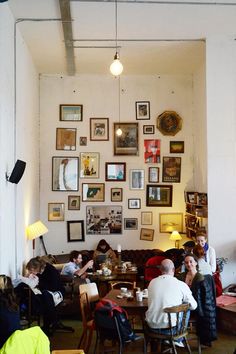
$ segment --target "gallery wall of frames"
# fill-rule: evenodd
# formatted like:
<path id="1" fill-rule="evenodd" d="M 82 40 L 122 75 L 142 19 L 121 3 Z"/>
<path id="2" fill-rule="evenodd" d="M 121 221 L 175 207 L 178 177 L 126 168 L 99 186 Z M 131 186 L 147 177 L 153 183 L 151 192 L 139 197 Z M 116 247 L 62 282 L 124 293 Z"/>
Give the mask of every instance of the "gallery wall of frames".
<path id="1" fill-rule="evenodd" d="M 191 76 L 168 77 L 121 77 L 120 94 L 118 90 L 118 80 L 109 76 L 83 76 L 74 78 L 41 76 L 41 113 L 40 122 L 41 160 L 40 164 L 41 196 L 40 201 L 41 219 L 48 225 L 49 233 L 45 241 L 50 253 L 60 253 L 76 249 L 93 249 L 101 238 L 104 238 L 115 248 L 118 243 L 124 248 L 159 248 L 166 249 L 173 246 L 168 236 L 167 224 L 177 222 L 176 227 L 181 233 L 185 231 L 183 217 L 185 208 L 184 191 L 191 184 L 193 170 L 192 161 L 192 117 L 193 93 L 190 86 Z M 117 136 L 116 131 L 120 127 L 123 135 Z"/>

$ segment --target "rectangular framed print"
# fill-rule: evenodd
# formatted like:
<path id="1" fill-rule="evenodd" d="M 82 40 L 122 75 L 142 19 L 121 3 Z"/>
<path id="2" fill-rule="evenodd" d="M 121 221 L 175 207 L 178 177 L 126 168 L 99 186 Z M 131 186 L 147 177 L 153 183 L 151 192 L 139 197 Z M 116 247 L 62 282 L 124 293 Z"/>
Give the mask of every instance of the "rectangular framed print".
<path id="1" fill-rule="evenodd" d="M 52 190 L 55 191 L 78 191 L 79 185 L 78 176 L 78 172 L 79 158 L 77 157 L 69 157 L 63 156 L 65 157 L 52 157 Z"/>
<path id="2" fill-rule="evenodd" d="M 83 121 L 83 105 L 79 104 L 80 105 L 74 104 L 61 104 L 60 107 L 60 121 Z"/>
<path id="3" fill-rule="evenodd" d="M 48 203 L 48 221 L 64 221 L 64 214 L 65 204 L 63 203 Z"/>
<path id="4" fill-rule="evenodd" d="M 139 198 L 132 198 L 128 199 L 128 209 L 141 209 L 141 199 Z"/>
<path id="5" fill-rule="evenodd" d="M 144 175 L 144 170 L 140 169 L 131 169 L 130 172 L 130 189 L 133 190 L 140 190 L 144 189 L 144 180 L 145 182 Z"/>
<path id="6" fill-rule="evenodd" d="M 105 199 L 105 184 L 103 183 L 82 183 L 82 200 L 88 202 L 103 202 Z"/>
<path id="7" fill-rule="evenodd" d="M 76 133 L 77 129 L 75 128 L 57 128 L 56 131 L 56 150 L 62 150 L 71 151 L 75 151 L 76 149 Z"/>
<path id="8" fill-rule="evenodd" d="M 160 157 L 160 148 L 161 140 L 159 139 L 145 139 L 144 142 L 144 162 L 147 163 L 159 163 L 161 162 Z"/>
<path id="9" fill-rule="evenodd" d="M 143 134 L 154 134 L 155 130 L 155 129 L 154 125 L 144 125 L 143 128 Z"/>
<path id="10" fill-rule="evenodd" d="M 124 218 L 124 229 L 131 230 L 137 230 L 138 228 L 138 219 L 136 218 Z"/>
<path id="11" fill-rule="evenodd" d="M 99 170 L 100 158 L 100 154 L 97 152 L 84 152 L 80 153 L 80 178 L 99 178 Z"/>
<path id="12" fill-rule="evenodd" d="M 150 102 L 148 101 L 138 101 L 135 103 L 136 109 L 136 120 L 150 120 Z"/>
<path id="13" fill-rule="evenodd" d="M 151 207 L 160 206 L 164 207 L 168 207 L 172 206 L 172 196 L 173 186 L 171 185 L 147 185 L 146 188 L 146 205 Z"/>
<path id="14" fill-rule="evenodd" d="M 111 188 L 111 201 L 114 202 L 121 202 L 123 198 L 123 189 L 121 188 Z"/>
<path id="15" fill-rule="evenodd" d="M 84 229 L 84 221 L 82 220 L 76 220 L 74 221 L 67 221 L 67 241 L 70 242 L 82 242 L 85 240 Z"/>
<path id="16" fill-rule="evenodd" d="M 139 152 L 139 142 L 138 127 L 138 123 L 114 123 L 114 155 L 134 155 L 138 156 Z M 122 131 L 122 135 L 117 137 L 116 132 L 116 131 L 119 127 Z"/>
<path id="17" fill-rule="evenodd" d="M 80 196 L 73 195 L 69 195 L 68 198 L 68 210 L 80 210 Z"/>
<path id="18" fill-rule="evenodd" d="M 153 241 L 154 235 L 154 229 L 141 228 L 140 235 L 140 240 Z"/>
<path id="19" fill-rule="evenodd" d="M 153 216 L 152 212 L 141 212 L 141 224 L 144 225 L 152 225 L 152 216 Z"/>
<path id="20" fill-rule="evenodd" d="M 160 233 L 166 233 L 174 231 L 183 232 L 183 213 L 160 213 L 159 216 L 159 225 Z"/>
<path id="21" fill-rule="evenodd" d="M 159 167 L 149 167 L 148 172 L 148 179 L 149 183 L 158 183 L 159 181 Z"/>
<path id="22" fill-rule="evenodd" d="M 105 163 L 105 180 L 108 181 L 118 181 L 116 182 L 122 181 L 126 181 L 126 163 L 124 162 L 109 162 Z"/>
<path id="23" fill-rule="evenodd" d="M 109 139 L 109 119 L 107 118 L 90 118 L 90 140 L 93 141 L 108 141 Z"/>
<path id="24" fill-rule="evenodd" d="M 162 182 L 175 183 L 180 183 L 181 175 L 181 157 L 163 157 Z"/>
<path id="25" fill-rule="evenodd" d="M 96 235 L 122 234 L 122 206 L 114 206 L 102 205 L 100 206 L 87 206 L 86 211 L 86 230 L 87 234 Z"/>

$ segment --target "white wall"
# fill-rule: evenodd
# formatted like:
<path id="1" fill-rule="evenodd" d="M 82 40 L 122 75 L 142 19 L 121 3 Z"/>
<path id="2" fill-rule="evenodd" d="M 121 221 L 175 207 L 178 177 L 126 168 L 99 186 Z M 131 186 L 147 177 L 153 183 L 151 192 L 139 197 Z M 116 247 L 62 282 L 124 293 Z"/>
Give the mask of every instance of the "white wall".
<path id="1" fill-rule="evenodd" d="M 21 271 L 23 261 L 32 255 L 32 243 L 26 240 L 25 231 L 25 227 L 29 222 L 32 223 L 39 217 L 39 183 L 38 179 L 39 163 L 38 153 L 39 149 L 38 138 L 38 92 L 38 78 L 27 48 L 18 32 L 17 33 L 17 48 L 16 52 L 17 66 L 16 70 L 17 82 L 16 99 L 17 103 L 16 108 L 16 115 L 14 115 L 15 100 L 14 89 L 14 21 L 6 3 L 0 5 L 0 44 L 1 60 L 0 73 L 1 81 L 0 110 L 0 146 L 1 150 L 0 159 L 0 245 L 1 252 L 0 263 L 0 272 L 10 275 L 14 278 L 17 272 Z M 25 173 L 21 181 L 16 185 L 6 182 L 5 177 L 5 172 L 11 173 L 17 158 L 26 161 L 27 165 Z"/>
<path id="2" fill-rule="evenodd" d="M 55 254 L 67 252 L 73 249 L 94 249 L 100 239 L 105 237 L 110 244 L 116 248 L 119 242 L 125 249 L 138 248 L 156 248 L 167 249 L 173 247 L 174 243 L 168 240 L 169 235 L 159 233 L 159 213 L 185 212 L 184 190 L 192 178 L 193 172 L 193 142 L 192 138 L 193 102 L 193 85 L 192 76 L 121 76 L 121 122 L 139 122 L 139 156 L 113 156 L 113 122 L 118 122 L 118 81 L 110 76 L 90 76 L 64 77 L 42 75 L 40 82 L 40 112 L 41 130 L 40 149 L 41 153 L 40 168 L 41 183 L 40 187 L 41 201 L 40 210 L 41 218 L 49 228 L 49 232 L 44 238 L 48 252 Z M 77 194 L 73 193 L 52 191 L 52 156 L 79 156 L 80 152 L 100 152 L 100 178 L 89 182 L 105 182 L 105 162 L 122 161 L 127 162 L 127 181 L 118 183 L 107 182 L 104 205 L 111 204 L 110 197 L 110 187 L 122 187 L 124 192 L 123 203 L 117 203 L 123 205 L 123 217 L 138 217 L 139 229 L 131 231 L 123 230 L 122 235 L 85 235 L 85 242 L 67 243 L 66 220 L 85 220 L 85 211 L 87 203 L 81 201 L 81 211 L 69 211 L 67 202 L 68 194 Z M 144 153 L 143 144 L 144 138 L 148 139 L 155 138 L 161 139 L 161 156 L 169 156 L 169 140 L 185 140 L 185 153 L 177 155 L 182 157 L 182 166 L 181 183 L 173 183 L 173 207 L 157 208 L 146 207 L 145 191 L 130 191 L 129 186 L 129 170 L 133 168 L 145 169 L 146 184 L 149 177 L 147 173 L 149 164 L 144 164 Z M 155 135 L 143 135 L 142 125 L 147 124 L 156 124 L 156 117 L 166 109 L 177 111 L 183 119 L 183 129 L 174 137 L 163 136 L 155 127 Z M 56 127 L 77 127 L 77 147 L 76 152 L 56 151 Z M 110 139 L 106 142 L 94 142 L 89 139 L 89 117 L 108 117 L 110 125 Z M 83 104 L 84 112 L 83 122 L 59 122 L 59 104 L 73 104 Z M 140 240 L 140 221 L 141 211 L 153 211 L 153 224 L 149 227 L 155 229 L 154 242 Z M 60 202 L 65 203 L 65 222 L 47 222 L 48 202 Z M 135 121 L 135 101 L 150 100 L 151 110 L 151 120 L 141 121 Z M 127 208 L 127 198 L 141 198 L 141 210 L 131 210 Z M 79 146 L 79 136 L 88 136 L 88 145 L 84 147 Z M 81 183 L 89 180 L 80 179 L 78 196 L 81 195 Z M 157 165 L 160 169 L 160 183 L 162 180 L 162 163 Z"/>

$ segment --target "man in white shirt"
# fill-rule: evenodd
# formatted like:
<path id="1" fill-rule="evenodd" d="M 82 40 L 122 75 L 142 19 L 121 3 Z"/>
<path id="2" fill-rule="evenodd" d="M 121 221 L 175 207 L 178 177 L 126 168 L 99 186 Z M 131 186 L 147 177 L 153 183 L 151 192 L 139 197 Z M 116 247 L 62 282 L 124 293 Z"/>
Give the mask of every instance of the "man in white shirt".
<path id="1" fill-rule="evenodd" d="M 162 275 L 158 277 L 153 279 L 150 283 L 148 289 L 148 309 L 146 313 L 146 319 L 148 326 L 156 332 L 165 334 L 166 329 L 168 326 L 168 316 L 163 310 L 167 307 L 175 306 L 179 305 L 183 303 L 189 303 L 191 311 L 197 308 L 197 303 L 193 297 L 190 289 L 187 284 L 181 281 L 174 277 L 175 269 L 174 264 L 170 259 L 166 259 L 161 262 L 161 269 Z"/>

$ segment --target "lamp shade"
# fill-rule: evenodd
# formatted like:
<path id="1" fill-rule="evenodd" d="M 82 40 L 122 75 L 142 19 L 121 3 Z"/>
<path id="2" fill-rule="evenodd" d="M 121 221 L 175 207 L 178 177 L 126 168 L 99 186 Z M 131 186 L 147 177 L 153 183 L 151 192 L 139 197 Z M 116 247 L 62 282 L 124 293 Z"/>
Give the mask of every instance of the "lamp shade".
<path id="1" fill-rule="evenodd" d="M 33 240 L 47 233 L 48 231 L 47 227 L 40 221 L 40 220 L 28 226 L 26 229 L 27 238 L 30 240 Z"/>
<path id="2" fill-rule="evenodd" d="M 173 231 L 170 236 L 170 240 L 174 241 L 178 241 L 182 239 L 182 238 L 178 231 Z"/>

